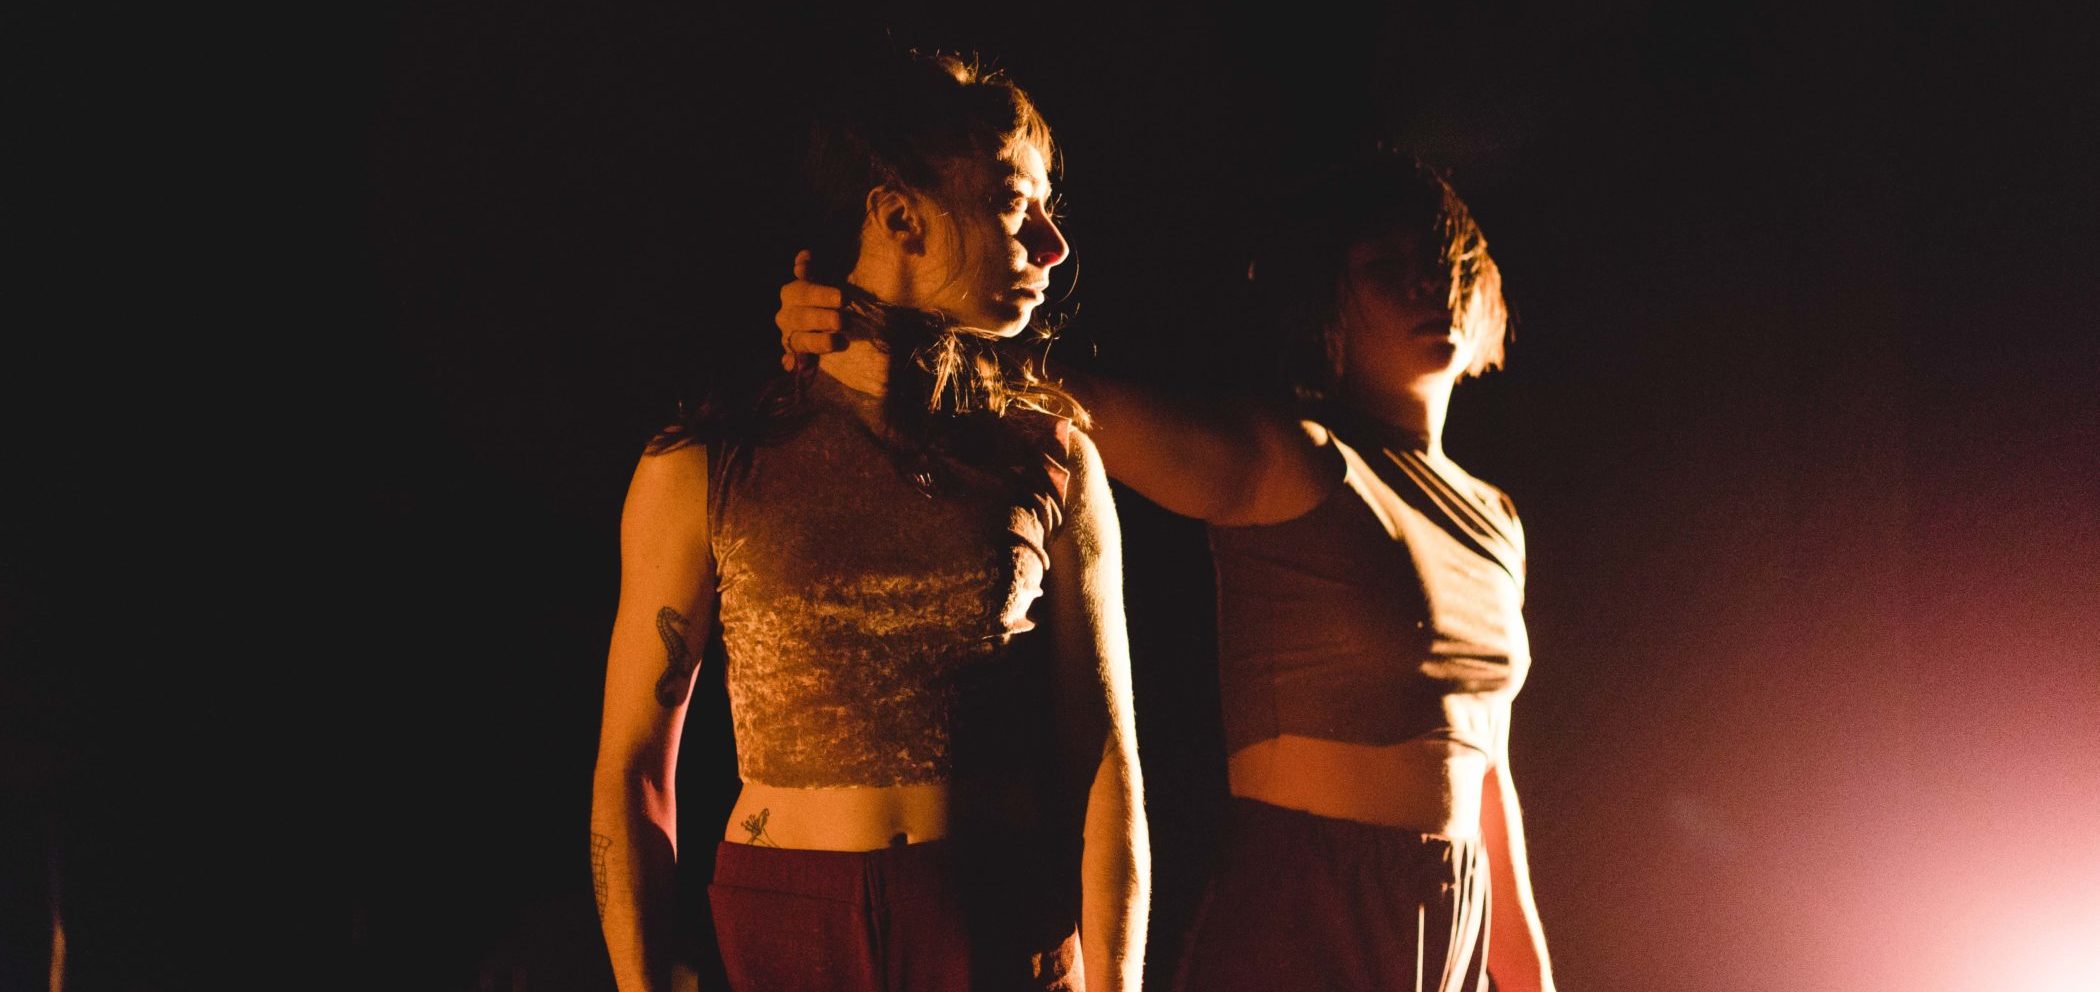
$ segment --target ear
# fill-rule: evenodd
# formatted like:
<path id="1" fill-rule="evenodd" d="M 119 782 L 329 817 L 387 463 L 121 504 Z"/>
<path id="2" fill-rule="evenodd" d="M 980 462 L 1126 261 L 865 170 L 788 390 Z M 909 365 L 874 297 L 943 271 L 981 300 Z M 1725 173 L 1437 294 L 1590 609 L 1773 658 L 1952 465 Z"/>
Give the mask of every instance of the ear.
<path id="1" fill-rule="evenodd" d="M 867 216 L 873 233 L 891 241 L 908 253 L 918 253 L 924 251 L 925 223 L 922 199 L 908 192 L 885 186 L 879 186 L 870 190 L 866 198 Z"/>

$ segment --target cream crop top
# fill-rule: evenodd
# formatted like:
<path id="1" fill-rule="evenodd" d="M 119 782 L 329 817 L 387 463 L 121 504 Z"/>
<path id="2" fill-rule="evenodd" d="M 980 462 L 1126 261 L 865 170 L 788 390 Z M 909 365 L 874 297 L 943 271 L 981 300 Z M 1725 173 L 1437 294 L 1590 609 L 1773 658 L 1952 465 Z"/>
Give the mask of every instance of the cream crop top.
<path id="1" fill-rule="evenodd" d="M 1529 648 L 1521 611 L 1525 562 L 1522 528 L 1507 496 L 1469 476 L 1438 468 L 1416 451 L 1367 448 L 1363 455 L 1336 437 L 1345 477 L 1322 503 L 1299 518 L 1272 525 L 1209 528 L 1217 576 L 1221 696 L 1228 753 L 1284 733 L 1342 742 L 1381 745 L 1428 737 L 1448 739 L 1493 753 L 1493 704 L 1518 692 L 1529 666 Z"/>

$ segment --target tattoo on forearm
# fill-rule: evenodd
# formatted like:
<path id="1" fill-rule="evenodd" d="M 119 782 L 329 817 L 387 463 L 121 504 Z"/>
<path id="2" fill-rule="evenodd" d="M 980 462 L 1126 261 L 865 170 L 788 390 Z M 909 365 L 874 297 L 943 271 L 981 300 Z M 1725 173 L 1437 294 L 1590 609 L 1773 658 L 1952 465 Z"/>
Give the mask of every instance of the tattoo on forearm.
<path id="1" fill-rule="evenodd" d="M 690 644 L 687 637 L 688 620 L 674 609 L 664 606 L 657 615 L 657 627 L 667 653 L 667 669 L 655 687 L 657 700 L 663 706 L 674 707 L 685 703 L 690 693 L 693 673 L 699 654 Z"/>
<path id="2" fill-rule="evenodd" d="M 779 847 L 765 832 L 770 813 L 769 808 L 764 808 L 757 813 L 745 818 L 740 825 L 749 835 L 748 844 L 759 846 Z"/>
<path id="3" fill-rule="evenodd" d="M 602 920 L 607 906 L 609 887 L 607 869 L 607 856 L 612 844 L 611 838 L 594 831 L 591 834 L 591 867 L 593 876 L 595 900 L 598 913 Z"/>

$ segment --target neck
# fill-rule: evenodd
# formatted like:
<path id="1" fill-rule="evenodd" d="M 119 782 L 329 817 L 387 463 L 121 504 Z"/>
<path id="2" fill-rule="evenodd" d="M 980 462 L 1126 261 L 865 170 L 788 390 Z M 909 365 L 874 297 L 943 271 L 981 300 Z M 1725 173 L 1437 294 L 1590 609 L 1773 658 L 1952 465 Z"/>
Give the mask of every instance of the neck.
<path id="1" fill-rule="evenodd" d="M 891 304 L 907 303 L 910 298 L 910 268 L 905 257 L 891 248 L 886 240 L 864 238 L 861 251 L 845 281 L 848 293 L 857 293 Z M 852 340 L 844 350 L 819 355 L 819 367 L 826 373 L 851 388 L 879 396 L 886 393 L 889 356 L 868 340 Z"/>
<path id="2" fill-rule="evenodd" d="M 1343 393 L 1344 402 L 1354 412 L 1389 430 L 1388 443 L 1412 442 L 1412 446 L 1434 459 L 1444 459 L 1442 437 L 1455 377 L 1439 375 L 1425 377 L 1391 390 L 1350 388 L 1345 382 Z"/>
<path id="3" fill-rule="evenodd" d="M 853 340 L 844 350 L 820 355 L 818 361 L 821 370 L 848 387 L 862 392 L 882 396 L 886 390 L 889 357 L 867 340 Z"/>

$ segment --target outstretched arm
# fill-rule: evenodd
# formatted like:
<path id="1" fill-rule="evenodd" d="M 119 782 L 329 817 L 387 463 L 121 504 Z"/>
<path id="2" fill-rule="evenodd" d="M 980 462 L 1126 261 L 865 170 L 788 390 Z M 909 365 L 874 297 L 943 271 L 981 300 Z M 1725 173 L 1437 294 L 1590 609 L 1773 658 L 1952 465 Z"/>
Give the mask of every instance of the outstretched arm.
<path id="1" fill-rule="evenodd" d="M 1275 523 L 1298 517 L 1318 504 L 1341 477 L 1323 431 L 1276 411 L 1248 404 L 1178 400 L 1122 380 L 1061 370 L 1064 385 L 1084 404 L 1095 421 L 1091 431 L 1112 476 L 1171 512 L 1223 526 Z"/>
<path id="2" fill-rule="evenodd" d="M 1150 857 L 1132 699 L 1129 654 L 1122 600 L 1120 534 L 1106 478 L 1091 444 L 1084 435 L 1075 435 L 1071 489 L 1064 525 L 1052 546 L 1048 579 L 1062 737 L 1078 762 L 1097 761 L 1088 793 L 1083 828 L 1081 949 L 1087 988 L 1099 992 L 1137 992 L 1141 985 L 1149 897 Z"/>
<path id="3" fill-rule="evenodd" d="M 672 893 L 677 834 L 674 783 L 680 732 L 700 655 L 715 616 L 713 563 L 708 545 L 706 455 L 703 446 L 689 445 L 642 457 L 629 488 L 621 524 L 621 589 L 608 658 L 603 717 L 591 808 L 591 855 L 597 905 L 617 984 L 622 992 L 670 989 Z"/>
<path id="4" fill-rule="evenodd" d="M 1554 985 L 1543 930 L 1530 883 L 1521 810 L 1508 762 L 1506 716 L 1502 738 L 1484 784 L 1482 827 L 1491 883 L 1491 909 L 1488 969 L 1496 989 L 1517 992 L 1552 992 Z"/>
<path id="5" fill-rule="evenodd" d="M 1063 384 L 1087 407 L 1095 422 L 1091 432 L 1110 475 L 1171 512 L 1221 525 L 1272 523 L 1292 519 L 1311 509 L 1331 490 L 1341 475 L 1323 432 L 1302 423 L 1283 411 L 1221 400 L 1206 402 L 1173 398 L 1109 377 L 1078 374 L 1059 368 Z M 780 331 L 784 365 L 792 366 L 799 356 L 841 350 L 852 338 L 873 336 L 872 328 L 860 327 L 840 309 L 844 296 L 838 288 L 807 281 L 808 251 L 797 255 L 793 282 L 783 285 L 775 323 Z"/>

